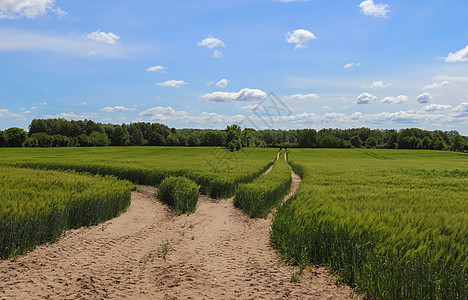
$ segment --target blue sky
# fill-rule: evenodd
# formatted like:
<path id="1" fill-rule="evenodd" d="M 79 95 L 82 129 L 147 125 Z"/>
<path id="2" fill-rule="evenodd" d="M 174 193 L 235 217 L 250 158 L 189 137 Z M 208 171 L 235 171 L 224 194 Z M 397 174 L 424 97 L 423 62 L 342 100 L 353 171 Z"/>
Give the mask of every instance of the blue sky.
<path id="1" fill-rule="evenodd" d="M 33 118 L 91 119 L 102 123 L 159 122 L 175 128 L 222 128 L 233 123 L 259 128 L 323 128 L 334 127 L 407 128 L 455 130 L 468 136 L 468 2 L 443 0 L 415 1 L 386 0 L 286 1 L 264 0 L 208 1 L 132 1 L 0 0 L 0 129 L 16 126 L 26 128 Z M 272 103 L 280 104 L 283 110 L 279 111 L 269 109 Z"/>

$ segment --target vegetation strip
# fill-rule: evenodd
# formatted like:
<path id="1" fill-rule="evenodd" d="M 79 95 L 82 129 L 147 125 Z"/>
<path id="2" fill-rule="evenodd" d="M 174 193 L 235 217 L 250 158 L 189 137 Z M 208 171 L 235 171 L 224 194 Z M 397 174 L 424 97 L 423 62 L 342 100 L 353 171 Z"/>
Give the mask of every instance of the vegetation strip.
<path id="1" fill-rule="evenodd" d="M 168 177 L 162 181 L 158 189 L 157 196 L 164 202 L 169 205 L 173 207 L 177 215 L 185 213 L 189 214 L 195 212 L 198 200 L 199 192 L 199 187 L 196 183 L 189 179 L 184 177 Z"/>
<path id="2" fill-rule="evenodd" d="M 271 241 L 284 257 L 302 266 L 312 263 L 325 265 L 341 276 L 341 280 L 356 287 L 371 298 L 392 299 L 466 299 L 468 295 L 468 231 L 467 225 L 468 205 L 468 156 L 463 154 L 421 151 L 359 150 L 302 150 L 290 150 L 291 164 L 295 172 L 303 176 L 302 184 L 294 196 L 279 208 L 272 224 Z"/>
<path id="3" fill-rule="evenodd" d="M 275 163 L 272 170 L 266 174 L 262 175 L 250 183 L 245 184 L 241 184 L 237 187 L 234 199 L 234 205 L 241 209 L 252 217 L 259 217 L 266 218 L 274 206 L 278 204 L 289 191 L 291 187 L 291 169 L 285 160 L 279 158 Z"/>
<path id="4" fill-rule="evenodd" d="M 85 176 L 70 172 L 43 171 L 5 167 L 0 167 L 0 232 L 0 258 L 18 255 L 35 248 L 38 245 L 58 239 L 66 229 L 97 224 L 117 216 L 127 208 L 130 203 L 130 192 L 135 186 L 127 181 L 120 181 L 113 177 Z"/>

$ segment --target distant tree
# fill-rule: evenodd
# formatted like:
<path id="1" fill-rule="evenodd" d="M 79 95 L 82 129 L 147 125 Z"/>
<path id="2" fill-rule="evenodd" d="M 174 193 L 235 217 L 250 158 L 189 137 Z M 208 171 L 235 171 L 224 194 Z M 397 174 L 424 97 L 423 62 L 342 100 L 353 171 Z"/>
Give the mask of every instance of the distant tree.
<path id="1" fill-rule="evenodd" d="M 151 133 L 148 138 L 148 144 L 154 146 L 165 146 L 166 144 L 166 140 L 164 136 L 156 132 L 151 132 Z"/>
<path id="2" fill-rule="evenodd" d="M 363 143 L 359 136 L 358 135 L 354 135 L 356 136 L 353 136 L 350 140 L 351 145 L 356 148 L 360 148 L 361 147 Z"/>
<path id="3" fill-rule="evenodd" d="M 376 148 L 377 144 L 377 140 L 373 137 L 369 137 L 364 144 L 365 144 L 366 148 Z"/>
<path id="4" fill-rule="evenodd" d="M 179 146 L 180 142 L 176 135 L 177 134 L 171 133 L 167 136 L 166 143 L 169 146 Z"/>
<path id="5" fill-rule="evenodd" d="M 84 134 L 80 134 L 76 139 L 77 146 L 82 147 L 88 147 L 89 145 L 89 138 L 86 134 L 82 133 Z"/>
<path id="6" fill-rule="evenodd" d="M 0 147 L 5 147 L 5 141 L 4 137 L 3 132 L 4 131 L 0 130 Z"/>
<path id="7" fill-rule="evenodd" d="M 51 147 L 52 143 L 52 138 L 51 136 L 47 134 L 42 132 L 37 132 L 39 133 L 34 133 L 29 137 L 37 139 L 38 147 L 46 148 Z"/>
<path id="8" fill-rule="evenodd" d="M 95 131 L 88 136 L 88 146 L 109 146 L 110 142 L 110 140 L 107 135 L 106 133 L 102 132 L 102 133 Z"/>
<path id="9" fill-rule="evenodd" d="M 137 146 L 143 145 L 145 141 L 144 142 L 143 134 L 139 126 L 135 124 L 130 124 L 127 128 L 128 134 L 129 132 L 130 145 Z"/>
<path id="10" fill-rule="evenodd" d="M 71 138 L 68 137 L 63 135 L 55 135 L 53 136 L 52 137 L 52 147 L 68 147 L 72 146 L 72 143 Z"/>
<path id="11" fill-rule="evenodd" d="M 300 147 L 305 147 L 309 148 L 318 146 L 317 145 L 317 133 L 315 129 L 302 129 L 304 130 L 299 130 L 298 139 L 298 143 Z"/>
<path id="12" fill-rule="evenodd" d="M 192 134 L 188 136 L 188 140 L 187 141 L 189 146 L 199 146 L 201 145 L 201 141 L 200 140 L 196 134 L 192 133 Z"/>
<path id="13" fill-rule="evenodd" d="M 240 126 L 236 124 L 232 124 L 234 125 L 228 126 L 226 128 L 226 139 L 227 147 L 231 152 L 237 150 L 238 150 L 242 147 L 241 138 L 242 131 Z"/>
<path id="14" fill-rule="evenodd" d="M 28 136 L 28 133 L 24 130 L 20 128 L 16 127 L 12 127 L 12 128 L 7 129 L 3 132 L 3 136 L 5 141 L 5 145 L 8 147 L 22 147 L 24 143 Z"/>
<path id="15" fill-rule="evenodd" d="M 126 146 L 130 144 L 130 136 L 126 128 L 126 127 L 121 126 L 119 125 L 115 125 L 110 137 L 112 147 L 113 146 Z"/>
<path id="16" fill-rule="evenodd" d="M 34 137 L 29 137 L 25 140 L 24 145 L 24 147 L 39 147 L 39 145 L 38 140 Z"/>

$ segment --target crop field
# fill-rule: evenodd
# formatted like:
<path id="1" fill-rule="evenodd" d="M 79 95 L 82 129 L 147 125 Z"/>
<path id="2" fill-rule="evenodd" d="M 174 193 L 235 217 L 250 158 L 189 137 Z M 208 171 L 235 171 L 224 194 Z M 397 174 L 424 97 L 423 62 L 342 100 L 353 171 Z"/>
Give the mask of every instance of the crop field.
<path id="1" fill-rule="evenodd" d="M 119 178 L 129 180 L 138 184 L 157 185 L 165 178 L 171 176 L 183 176 L 191 179 L 201 186 L 201 191 L 214 197 L 227 197 L 232 196 L 238 183 L 249 182 L 261 174 L 273 163 L 277 149 L 259 148 L 254 150 L 246 149 L 232 153 L 223 148 L 207 147 L 107 147 L 105 148 L 58 148 L 36 149 L 29 148 L 6 149 L 0 149 L 0 164 L 12 165 L 22 167 L 44 169 L 61 169 L 105 175 L 113 175 Z"/>
<path id="2" fill-rule="evenodd" d="M 372 298 L 391 299 L 468 299 L 468 155 L 436 151 L 381 150 L 291 149 L 290 161 L 294 171 L 303 177 L 302 183 L 295 196 L 278 210 L 272 225 L 271 238 L 272 242 L 286 258 L 303 266 L 312 263 L 325 265 L 338 274 L 343 281 L 354 286 Z"/>
<path id="3" fill-rule="evenodd" d="M 96 224 L 115 217 L 125 210 L 130 203 L 130 192 L 135 186 L 127 181 L 118 180 L 114 177 L 86 176 L 70 172 L 45 171 L 4 167 L 0 167 L 0 259 L 23 253 L 40 244 L 58 239 L 66 229 Z"/>
<path id="4" fill-rule="evenodd" d="M 279 153 L 279 158 L 275 163 L 272 170 L 268 173 L 260 176 L 252 182 L 238 185 L 234 200 L 234 205 L 240 208 L 252 217 L 261 217 L 266 218 L 274 206 L 278 204 L 289 191 L 291 187 L 291 169 L 290 167 L 284 158 L 284 150 Z"/>

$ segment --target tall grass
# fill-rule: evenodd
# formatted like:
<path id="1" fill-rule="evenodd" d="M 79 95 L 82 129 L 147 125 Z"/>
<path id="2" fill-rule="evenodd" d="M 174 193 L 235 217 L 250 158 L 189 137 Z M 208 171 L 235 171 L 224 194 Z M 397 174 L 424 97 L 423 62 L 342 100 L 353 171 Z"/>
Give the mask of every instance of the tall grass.
<path id="1" fill-rule="evenodd" d="M 249 183 L 239 185 L 236 190 L 234 200 L 234 205 L 241 209 L 252 217 L 256 218 L 261 217 L 266 218 L 273 207 L 279 203 L 289 191 L 291 187 L 291 169 L 285 160 L 283 158 L 285 152 L 281 150 L 280 157 L 273 166 L 272 170 L 268 173 L 260 176 L 256 179 Z"/>
<path id="2" fill-rule="evenodd" d="M 191 180 L 187 178 L 183 177 L 168 177 L 162 181 L 158 189 L 158 197 L 164 202 L 169 205 L 173 207 L 177 215 L 185 213 L 191 214 L 189 213 L 195 212 L 198 200 L 199 192 L 199 186 Z"/>
<path id="3" fill-rule="evenodd" d="M 358 288 L 371 298 L 388 299 L 468 299 L 468 156 L 463 154 L 444 153 L 440 152 L 376 150 L 291 150 L 292 168 L 303 175 L 303 181 L 295 196 L 278 210 L 272 225 L 271 240 L 284 256 L 294 262 L 303 265 L 310 263 L 324 264 L 340 275 L 342 280 Z"/>
<path id="4" fill-rule="evenodd" d="M 0 259 L 26 252 L 43 243 L 56 240 L 67 229 L 96 224 L 105 221 L 118 215 L 126 209 L 130 203 L 130 192 L 134 186 L 126 181 L 120 181 L 113 177 L 85 176 L 70 172 L 43 171 L 5 167 L 0 167 Z"/>

